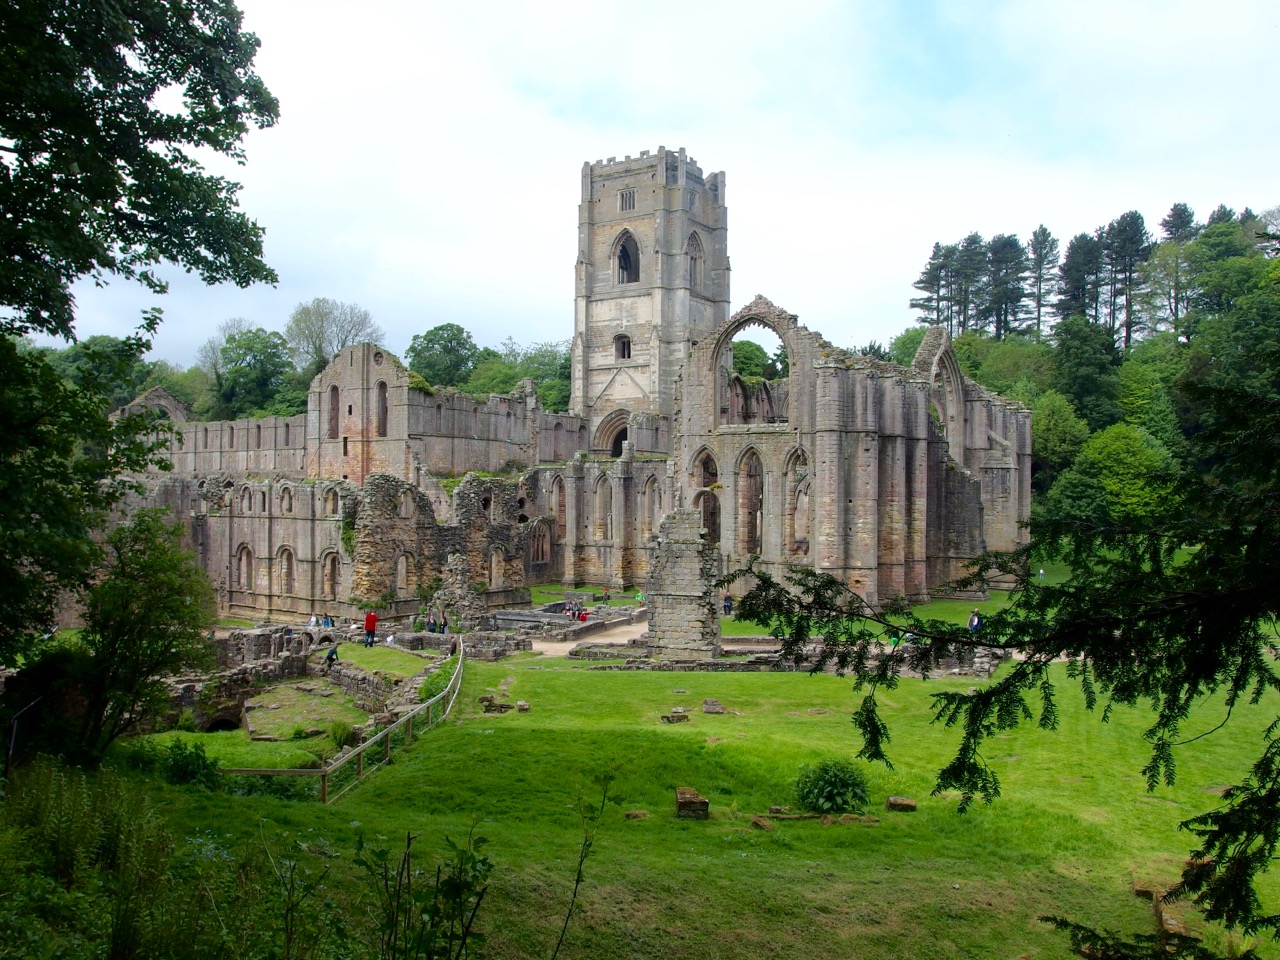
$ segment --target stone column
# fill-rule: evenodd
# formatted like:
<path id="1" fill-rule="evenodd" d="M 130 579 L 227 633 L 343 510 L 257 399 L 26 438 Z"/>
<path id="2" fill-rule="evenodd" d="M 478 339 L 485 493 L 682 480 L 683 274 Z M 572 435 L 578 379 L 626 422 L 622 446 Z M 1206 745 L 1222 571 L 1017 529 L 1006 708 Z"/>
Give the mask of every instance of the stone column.
<path id="1" fill-rule="evenodd" d="M 847 585 L 873 605 L 879 602 L 878 578 L 879 542 L 879 496 L 880 440 L 878 429 L 877 377 L 856 371 L 851 378 L 853 432 L 849 439 L 849 474 L 846 500 L 853 501 L 845 504 L 850 527 L 847 559 L 848 567 Z"/>
<path id="2" fill-rule="evenodd" d="M 563 545 L 564 568 L 562 583 L 570 587 L 576 586 L 579 581 L 579 550 L 582 541 L 581 516 L 581 502 L 583 483 L 584 465 L 580 458 L 575 457 L 567 466 L 563 475 L 565 490 L 565 537 Z"/>
<path id="3" fill-rule="evenodd" d="M 844 538 L 841 520 L 843 516 L 844 467 L 840 428 L 845 416 L 844 394 L 839 373 L 834 366 L 821 367 L 815 363 L 817 379 L 812 487 L 814 498 L 813 556 L 816 570 L 839 576 L 844 565 Z"/>
<path id="4" fill-rule="evenodd" d="M 627 439 L 622 445 L 622 455 L 609 472 L 613 487 L 612 511 L 613 545 L 609 584 L 612 590 L 620 592 L 626 588 L 630 579 L 630 555 L 635 543 L 632 521 L 634 517 L 634 483 L 633 470 L 634 443 Z"/>

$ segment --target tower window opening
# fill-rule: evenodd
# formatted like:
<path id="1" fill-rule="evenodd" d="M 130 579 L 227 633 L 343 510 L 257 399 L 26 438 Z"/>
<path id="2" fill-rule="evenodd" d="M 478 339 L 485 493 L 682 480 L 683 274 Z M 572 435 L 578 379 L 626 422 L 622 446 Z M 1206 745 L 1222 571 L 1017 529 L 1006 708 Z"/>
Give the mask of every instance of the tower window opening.
<path id="1" fill-rule="evenodd" d="M 615 359 L 622 360 L 631 359 L 631 341 L 629 337 L 625 335 L 619 335 L 614 339 L 615 351 Z"/>
<path id="2" fill-rule="evenodd" d="M 617 283 L 622 284 L 635 283 L 639 281 L 639 251 L 635 239 L 627 232 L 617 247 Z"/>
<path id="3" fill-rule="evenodd" d="M 619 191 L 618 195 L 619 203 L 619 211 L 624 212 L 630 212 L 635 210 L 635 190 L 633 189 Z"/>

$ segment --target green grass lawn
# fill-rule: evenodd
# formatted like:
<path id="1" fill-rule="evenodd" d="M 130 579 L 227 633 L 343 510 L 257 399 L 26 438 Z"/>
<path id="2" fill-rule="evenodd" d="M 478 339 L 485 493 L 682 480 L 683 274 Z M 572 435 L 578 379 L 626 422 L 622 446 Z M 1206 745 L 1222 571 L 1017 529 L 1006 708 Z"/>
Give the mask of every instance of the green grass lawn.
<path id="1" fill-rule="evenodd" d="M 1176 824 L 1212 806 L 1221 787 L 1242 775 L 1277 702 L 1237 709 L 1229 728 L 1180 752 L 1178 785 L 1148 795 L 1139 774 L 1144 758 L 1144 713 L 1120 708 L 1107 725 L 1083 710 L 1063 676 L 1060 730 L 1054 735 L 1029 727 L 993 739 L 984 754 L 1002 776 L 1003 797 L 959 816 L 955 796 L 929 797 L 932 779 L 955 743 L 955 734 L 929 725 L 929 693 L 972 685 L 971 679 L 909 680 L 877 695 L 893 730 L 893 769 L 869 767 L 876 824 L 824 826 L 814 821 L 781 822 L 771 834 L 751 827 L 750 815 L 793 802 L 792 785 L 800 766 L 825 756 L 851 756 L 857 748 L 849 717 L 854 702 L 848 681 L 828 675 L 599 672 L 545 657 L 469 664 L 455 716 L 333 806 L 156 787 L 180 830 L 204 827 L 257 843 L 262 817 L 281 832 L 322 836 L 344 856 L 333 867 L 343 877 L 357 832 L 395 844 L 411 830 L 418 853 L 440 855 L 445 837 L 462 838 L 476 817 L 497 867 L 480 918 L 488 958 L 549 957 L 571 890 L 581 830 L 574 803 L 598 793 L 592 779 L 614 768 L 616 804 L 606 812 L 561 957 L 819 958 L 1071 957 L 1065 940 L 1036 918 L 1050 913 L 1126 931 L 1152 933 L 1151 908 L 1129 892 L 1133 877 L 1172 882 L 1192 841 Z M 712 818 L 704 823 L 673 818 L 673 791 L 691 785 L 710 799 Z M 475 702 L 486 691 L 529 701 L 532 712 L 485 715 Z M 908 794 L 920 803 L 916 814 L 886 814 L 881 809 L 888 794 Z M 1211 703 L 1186 725 L 1189 737 L 1218 723 L 1222 708 Z M 677 705 L 694 711 L 688 724 L 664 725 L 657 718 Z M 730 712 L 708 716 L 697 709 L 705 697 L 717 697 Z M 626 810 L 648 810 L 649 819 L 626 820 Z M 1278 891 L 1269 883 L 1263 893 L 1273 903 Z"/>
<path id="2" fill-rule="evenodd" d="M 404 679 L 419 673 L 440 657 L 428 657 L 384 645 L 364 646 L 362 642 L 343 642 L 338 645 L 339 660 L 353 664 L 368 673 L 382 673 L 393 679 Z M 328 647 L 314 654 L 312 659 L 323 661 Z"/>

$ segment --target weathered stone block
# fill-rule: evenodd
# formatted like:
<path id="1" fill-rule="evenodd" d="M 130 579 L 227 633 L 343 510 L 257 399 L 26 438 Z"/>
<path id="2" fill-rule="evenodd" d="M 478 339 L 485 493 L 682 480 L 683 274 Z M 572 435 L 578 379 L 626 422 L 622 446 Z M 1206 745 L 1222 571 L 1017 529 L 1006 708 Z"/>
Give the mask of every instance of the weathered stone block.
<path id="1" fill-rule="evenodd" d="M 688 722 L 690 719 L 690 714 L 682 713 L 661 714 L 661 722 L 671 724 Z"/>
<path id="2" fill-rule="evenodd" d="M 886 800 L 885 808 L 887 811 L 908 812 L 915 812 L 918 808 L 915 800 L 910 798 L 899 796 L 889 796 Z"/>
<path id="3" fill-rule="evenodd" d="M 713 698 L 708 698 L 703 700 L 702 712 L 706 714 L 724 714 L 726 711 L 724 706 L 717 700 Z"/>
<path id="4" fill-rule="evenodd" d="M 518 712 L 522 713 L 526 713 L 530 711 L 530 704 L 527 702 L 522 700 L 517 702 L 517 708 Z"/>
<path id="5" fill-rule="evenodd" d="M 709 820 L 709 801 L 692 788 L 679 786 L 676 790 L 676 818 Z"/>

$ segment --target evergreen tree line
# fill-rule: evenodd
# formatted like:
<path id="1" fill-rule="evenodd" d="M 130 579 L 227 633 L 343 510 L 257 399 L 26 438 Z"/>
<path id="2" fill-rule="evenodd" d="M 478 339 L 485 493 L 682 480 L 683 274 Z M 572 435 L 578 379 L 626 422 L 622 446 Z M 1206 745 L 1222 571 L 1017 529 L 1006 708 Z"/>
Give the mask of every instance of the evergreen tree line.
<path id="1" fill-rule="evenodd" d="M 1177 202 L 1160 221 L 1161 238 L 1154 239 L 1139 211 L 1129 211 L 1091 232 L 1072 237 L 1061 254 L 1059 241 L 1042 223 L 1023 244 L 1016 235 L 1001 233 L 986 241 L 977 231 L 952 244 L 935 243 L 928 261 L 913 287 L 921 294 L 908 302 L 924 323 L 945 325 L 953 338 L 969 330 L 985 331 L 998 340 L 1018 334 L 1042 338 L 1057 321 L 1079 315 L 1104 328 L 1127 349 L 1143 336 L 1166 330 L 1188 341 L 1208 304 L 1196 298 L 1194 278 L 1210 262 L 1222 259 L 1221 245 L 1254 245 L 1280 222 L 1280 209 L 1260 217 L 1247 207 L 1240 214 L 1221 204 L 1202 225 L 1187 204 Z"/>
<path id="2" fill-rule="evenodd" d="M 968 302 L 947 300 L 924 320 L 948 323 L 955 331 L 954 347 L 963 370 L 977 382 L 1032 409 L 1033 486 L 1040 515 L 1091 523 L 1130 523 L 1158 514 L 1184 470 L 1205 475 L 1214 465 L 1197 461 L 1188 442 L 1206 427 L 1204 405 L 1195 399 L 1206 382 L 1225 383 L 1256 389 L 1275 379 L 1267 347 L 1280 342 L 1280 244 L 1259 217 L 1221 207 L 1201 226 L 1185 204 L 1176 204 L 1161 222 L 1164 240 L 1151 243 L 1138 213 L 1127 213 L 1093 235 L 1078 234 L 1053 272 L 1029 270 L 1026 288 L 1037 292 L 1003 314 L 992 299 L 994 264 L 1019 260 L 1016 255 L 994 259 L 989 251 L 1011 251 L 1010 238 L 996 238 L 984 246 L 975 234 L 950 250 L 937 245 L 926 276 L 965 255 L 988 264 L 976 270 Z M 1056 241 L 1041 227 L 1033 236 L 1025 260 L 1043 267 L 1055 262 Z M 899 363 L 910 363 L 926 329 L 918 326 L 895 338 L 888 353 Z M 1039 322 L 1031 308 L 1045 308 Z"/>
<path id="3" fill-rule="evenodd" d="M 344 348 L 358 342 L 385 342 L 385 332 L 361 306 L 318 297 L 295 308 L 283 333 L 250 324 L 243 318 L 230 318 L 199 348 L 195 364 L 185 368 L 164 360 L 144 360 L 132 340 L 97 334 L 61 348 L 37 347 L 24 340 L 19 345 L 24 354 L 48 363 L 69 385 L 99 391 L 115 411 L 149 389 L 159 385 L 186 404 L 199 420 L 226 420 L 271 416 L 290 416 L 305 412 L 310 381 Z M 523 378 L 533 379 L 543 408 L 554 411 L 566 410 L 571 392 L 568 342 L 548 342 L 522 346 L 509 337 L 497 348 L 477 347 L 469 333 L 457 324 L 443 324 L 414 337 L 406 357 L 416 385 L 428 390 L 447 386 L 475 396 L 511 392 Z"/>

